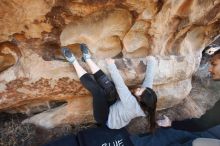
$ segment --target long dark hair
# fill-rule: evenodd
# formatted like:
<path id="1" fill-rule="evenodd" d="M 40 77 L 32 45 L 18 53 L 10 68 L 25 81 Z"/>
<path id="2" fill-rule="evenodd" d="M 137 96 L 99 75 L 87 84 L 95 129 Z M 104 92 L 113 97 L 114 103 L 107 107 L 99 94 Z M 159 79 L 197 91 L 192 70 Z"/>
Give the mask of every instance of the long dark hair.
<path id="1" fill-rule="evenodd" d="M 156 126 L 156 110 L 157 100 L 157 96 L 153 89 L 147 87 L 143 92 L 140 97 L 141 97 L 140 104 L 142 109 L 146 112 L 148 112 L 148 114 L 147 118 L 148 122 L 150 125 L 150 132 L 154 133 Z"/>

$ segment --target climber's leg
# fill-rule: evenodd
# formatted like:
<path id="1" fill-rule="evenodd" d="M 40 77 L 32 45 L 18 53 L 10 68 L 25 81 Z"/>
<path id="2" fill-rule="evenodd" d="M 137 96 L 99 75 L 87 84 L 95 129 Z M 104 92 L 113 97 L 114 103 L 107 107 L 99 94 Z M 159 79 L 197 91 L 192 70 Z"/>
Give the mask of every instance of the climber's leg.
<path id="1" fill-rule="evenodd" d="M 106 95 L 104 91 L 92 77 L 87 73 L 82 76 L 81 76 L 80 80 L 84 87 L 89 90 L 93 97 L 93 112 L 95 120 L 100 124 L 101 124 L 105 125 L 108 118 L 109 110 L 109 105 L 107 100 Z"/>
<path id="2" fill-rule="evenodd" d="M 74 66 L 78 76 L 79 77 L 81 82 L 86 89 L 89 90 L 93 97 L 93 107 L 94 117 L 97 122 L 101 124 L 105 124 L 108 118 L 109 108 L 109 106 L 107 100 L 106 95 L 104 91 L 92 77 L 83 69 L 75 58 L 71 51 L 67 48 L 62 48 L 62 51 L 67 60 Z"/>
<path id="3" fill-rule="evenodd" d="M 110 105 L 114 103 L 117 99 L 117 92 L 115 88 L 114 84 L 104 73 L 93 61 L 91 58 L 91 55 L 90 55 L 88 47 L 84 44 L 81 44 L 80 46 L 83 56 L 83 60 L 87 63 L 90 68 L 90 69 L 94 75 L 95 78 L 98 83 L 104 90 L 107 96 L 107 98 L 109 102 Z"/>

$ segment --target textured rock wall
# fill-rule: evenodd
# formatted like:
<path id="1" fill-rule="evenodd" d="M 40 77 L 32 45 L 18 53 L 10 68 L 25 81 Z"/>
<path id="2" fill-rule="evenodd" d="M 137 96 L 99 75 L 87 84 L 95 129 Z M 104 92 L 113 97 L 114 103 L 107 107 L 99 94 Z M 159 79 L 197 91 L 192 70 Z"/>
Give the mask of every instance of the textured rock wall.
<path id="1" fill-rule="evenodd" d="M 187 100 L 192 93 L 194 88 L 191 82 L 192 77 L 199 67 L 202 49 L 216 36 L 220 33 L 220 0 L 208 0 L 204 1 L 196 0 L 169 0 L 165 1 L 159 0 L 151 0 L 147 1 L 143 0 L 136 1 L 130 0 L 105 0 L 101 1 L 91 0 L 33 0 L 29 1 L 25 0 L 12 0 L 10 1 L 2 0 L 0 12 L 0 26 L 1 30 L 0 39 L 0 111 L 4 111 L 12 113 L 20 112 L 30 115 L 30 119 L 23 121 L 34 123 L 48 128 L 67 123 L 74 123 L 74 124 L 93 121 L 92 113 L 91 96 L 86 89 L 82 87 L 72 66 L 67 63 L 63 57 L 59 49 L 62 46 L 68 46 L 75 53 L 79 60 L 81 55 L 79 48 L 79 43 L 86 43 L 89 47 L 94 59 L 101 68 L 108 74 L 105 63 L 104 58 L 111 57 L 116 58 L 116 63 L 126 83 L 131 89 L 140 85 L 144 77 L 146 66 L 146 55 L 155 55 L 157 60 L 156 74 L 154 82 L 154 88 L 158 95 L 158 110 L 170 108 L 187 101 L 192 104 L 192 100 Z M 189 114 L 184 114 L 180 119 L 199 115 L 195 110 Z M 199 98 L 201 94 L 194 94 L 192 95 Z M 85 63 L 80 63 L 89 71 Z"/>

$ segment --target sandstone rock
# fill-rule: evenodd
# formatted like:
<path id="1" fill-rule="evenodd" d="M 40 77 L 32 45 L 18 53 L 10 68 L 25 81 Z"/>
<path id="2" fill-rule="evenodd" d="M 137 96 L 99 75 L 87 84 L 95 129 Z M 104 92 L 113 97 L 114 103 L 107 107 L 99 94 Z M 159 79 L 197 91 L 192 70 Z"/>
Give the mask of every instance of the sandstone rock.
<path id="1" fill-rule="evenodd" d="M 70 80 L 79 80 L 74 71 L 73 67 L 67 63 L 55 61 L 45 61 L 33 52 L 26 50 L 24 55 L 20 59 L 20 63 L 10 68 L 0 75 L 0 80 L 3 82 L 16 82 L 16 77 L 22 79 L 17 81 L 21 82 L 20 86 L 11 87 L 12 90 L 4 93 L 0 93 L 5 97 L 10 91 L 11 93 L 15 92 L 19 93 L 22 98 L 25 94 L 26 98 L 21 99 L 24 100 L 29 97 L 38 98 L 51 97 L 51 99 L 56 98 L 52 96 L 55 91 L 51 92 L 57 85 L 62 77 L 67 82 L 64 87 L 66 86 L 71 88 L 70 82 L 78 84 L 77 82 L 73 82 Z M 154 83 L 156 85 L 168 84 L 174 82 L 174 83 L 183 80 L 190 78 L 193 73 L 195 68 L 192 64 L 188 58 L 179 56 L 174 56 L 171 58 L 158 58 L 158 66 L 156 69 L 156 73 Z M 145 72 L 146 66 L 146 58 L 138 58 L 136 59 L 117 59 L 116 63 L 123 78 L 128 85 L 132 86 L 140 84 L 143 80 Z M 108 72 L 106 68 L 106 64 L 104 60 L 96 60 L 97 64 L 108 74 Z M 11 103 L 6 100 L 2 100 L 1 103 L 5 105 L 0 106 L 2 108 L 9 107 L 16 103 Z M 65 92 L 59 89 L 57 89 L 59 93 L 65 95 Z M 66 99 L 62 96 L 58 96 L 57 99 Z M 40 88 L 37 91 L 35 87 L 36 86 Z M 186 73 L 185 68 L 189 68 Z M 62 72 L 58 71 L 62 68 Z M 72 92 L 76 91 L 74 88 Z M 9 104 L 7 107 L 5 103 Z M 79 89 L 81 86 L 79 83 Z"/>
<path id="2" fill-rule="evenodd" d="M 11 55 L 3 55 L 5 56 L 0 56 L 0 72 L 3 71 L 11 66 L 15 64 L 15 61 L 13 56 Z"/>
<path id="3" fill-rule="evenodd" d="M 45 61 L 36 54 L 30 50 L 21 50 L 25 52 L 20 59 L 20 64 L 5 71 L 0 77 L 2 82 L 9 82 L 6 87 L 3 88 L 0 94 L 1 98 L 0 103 L 1 110 L 6 109 L 14 112 L 17 110 L 21 112 L 31 114 L 33 111 L 33 107 L 26 105 L 30 104 L 35 105 L 52 100 L 61 100 L 74 99 L 79 97 L 88 96 L 89 94 L 78 82 L 73 80 L 78 80 L 73 69 L 69 64 L 56 61 Z M 162 109 L 170 107 L 179 103 L 189 94 L 191 87 L 190 78 L 195 67 L 188 64 L 189 58 L 178 56 L 174 56 L 170 58 L 165 58 L 157 57 L 158 61 L 158 68 L 156 69 L 155 84 L 155 89 L 158 95 L 159 100 L 158 109 Z M 145 58 L 138 58 L 136 59 L 116 59 L 116 63 L 127 85 L 136 86 L 142 82 L 144 77 L 146 60 Z M 45 115 L 53 115 L 59 120 L 57 112 L 62 111 L 61 108 L 57 108 L 61 110 L 52 110 L 41 114 Z M 105 61 L 103 60 L 96 60 L 97 64 L 107 73 Z M 76 116 L 67 112 L 66 117 L 63 115 L 66 120 L 71 117 L 77 118 Z M 29 122 L 41 125 L 38 120 L 37 121 L 34 116 Z M 46 121 L 52 124 L 54 119 L 44 119 L 43 117 L 41 121 Z M 78 108 L 73 108 L 73 110 L 85 112 L 84 109 Z M 78 98 L 78 102 L 84 103 L 85 98 Z M 56 122 L 50 126 L 62 123 L 60 118 L 61 122 Z M 78 122 L 70 120 L 69 122 L 77 124 Z M 182 72 L 181 76 L 174 74 Z M 61 69 L 63 67 L 62 72 L 55 69 Z M 184 72 L 187 67 L 189 72 Z M 21 72 L 11 72 L 16 70 Z M 164 72 L 166 67 L 167 68 L 166 72 Z M 93 111 L 90 106 L 90 111 Z M 31 66 L 30 63 L 34 63 Z M 19 80 L 15 78 L 21 78 Z M 46 109 L 44 108 L 40 110 Z M 39 117 L 41 117 L 40 113 Z"/>
<path id="4" fill-rule="evenodd" d="M 137 1 L 135 0 L 127 0 L 123 2 L 123 4 L 128 6 L 130 10 L 135 11 L 138 13 L 140 13 L 147 9 L 152 12 L 153 10 L 157 8 L 157 2 L 159 1 L 149 0 L 148 1 L 142 0 Z"/>
<path id="5" fill-rule="evenodd" d="M 94 122 L 94 120 L 92 114 L 92 105 L 91 98 L 89 97 L 77 97 L 79 98 L 74 98 L 74 100 L 69 100 L 69 102 L 67 105 L 63 105 L 53 109 L 48 110 L 30 118 L 23 121 L 23 123 L 32 123 L 38 125 L 42 127 L 49 128 L 53 128 L 57 125 L 68 124 L 73 122 L 74 124 L 78 124 L 85 123 Z"/>
<path id="6" fill-rule="evenodd" d="M 155 38 L 152 45 L 154 49 L 154 53 L 167 54 L 171 54 L 175 52 L 178 47 L 174 44 L 179 44 L 183 37 L 184 38 L 183 34 L 181 35 L 177 35 L 182 31 L 186 33 L 188 32 L 183 30 L 188 26 L 188 30 L 193 28 L 195 27 L 191 24 L 198 23 L 200 22 L 199 18 L 202 20 L 208 19 L 207 15 L 202 14 L 205 17 L 197 16 L 201 14 L 201 13 L 194 13 L 196 10 L 200 8 L 205 9 L 206 14 L 210 12 L 211 14 L 211 8 L 215 7 L 214 6 L 218 7 L 218 2 L 214 5 L 210 4 L 210 2 L 203 2 L 202 4 L 194 5 L 199 1 L 187 1 L 184 0 L 176 2 L 169 1 L 166 1 L 162 8 L 162 10 L 156 15 L 154 20 L 150 22 L 152 22 L 151 27 L 149 30 L 149 34 Z M 219 11 L 214 11 L 213 14 L 212 20 L 214 21 L 218 15 Z M 199 20 L 191 20 L 189 17 L 192 13 Z M 203 40 L 203 43 L 196 47 L 199 48 L 203 48 L 204 46 L 207 42 Z M 205 31 L 203 31 L 203 35 L 205 35 Z M 208 9 L 204 8 L 208 6 Z M 158 53 L 157 50 L 161 50 Z M 178 30 L 177 34 L 176 30 Z M 192 11 L 189 10 L 192 9 Z M 205 28 L 202 29 L 205 30 Z"/>
<path id="7" fill-rule="evenodd" d="M 0 36 L 0 42 L 8 40 L 8 36 L 13 34 L 14 33 L 25 32 L 26 36 L 32 38 L 41 38 L 41 32 L 46 31 L 50 32 L 51 28 L 50 25 L 46 23 L 45 16 L 44 16 L 48 11 L 49 13 L 50 9 L 53 5 L 54 0 L 47 0 L 49 1 L 41 0 L 32 0 L 31 2 L 28 0 L 13 0 L 11 1 L 3 0 L 0 5 L 1 8 L 0 13 L 1 20 L 0 27 L 2 32 Z"/>
<path id="8" fill-rule="evenodd" d="M 182 102 L 189 94 L 192 88 L 191 82 L 191 78 L 185 80 L 172 83 L 161 85 L 156 86 L 155 89 L 156 92 L 158 96 L 157 109 L 160 110 L 170 108 Z"/>
<path id="9" fill-rule="evenodd" d="M 141 48 L 140 48 L 132 52 L 127 52 L 124 48 L 122 51 L 123 57 L 128 58 L 143 58 L 149 55 L 151 51 L 148 49 L 144 47 L 143 47 Z"/>
<path id="10" fill-rule="evenodd" d="M 137 21 L 131 28 L 130 30 L 126 35 L 123 40 L 124 47 L 127 53 L 128 52 L 132 52 L 136 50 L 142 48 L 146 48 L 144 49 L 149 50 L 150 47 L 149 46 L 148 39 L 145 33 L 149 27 L 149 24 L 144 21 Z"/>
<path id="11" fill-rule="evenodd" d="M 115 5 L 117 3 L 110 1 L 107 2 L 103 1 L 97 1 L 93 3 L 93 1 L 88 1 L 88 3 L 79 2 L 75 2 L 71 1 L 67 4 L 66 5 L 69 9 L 73 15 L 78 16 L 79 16 L 83 17 L 92 13 L 101 10 L 99 9 L 104 9 Z"/>
<path id="12" fill-rule="evenodd" d="M 147 2 L 147 6 L 146 4 L 145 8 L 142 13 L 138 16 L 138 20 L 143 20 L 147 21 L 145 20 L 149 21 L 152 20 L 160 8 L 160 5 L 162 5 L 162 2 L 160 1 L 156 1 L 151 0 L 147 1 L 144 2 Z"/>
<path id="13" fill-rule="evenodd" d="M 166 57 L 156 56 L 157 60 L 157 65 L 155 70 L 156 70 L 154 82 L 155 85 L 161 85 L 183 80 L 190 78 L 197 68 L 196 69 L 195 59 L 189 56 L 188 57 L 180 56 L 174 56 Z M 116 64 L 118 67 L 122 76 L 127 84 L 130 85 L 137 85 L 141 83 L 144 77 L 146 66 L 145 67 L 146 62 L 146 58 L 142 58 L 130 59 L 123 58 L 125 59 L 116 59 Z M 102 65 L 104 61 L 100 60 L 100 62 L 96 62 L 102 66 L 103 70 L 106 70 L 104 65 Z M 187 68 L 187 70 L 184 69 Z"/>
<path id="14" fill-rule="evenodd" d="M 194 0 L 192 4 L 191 13 L 190 11 L 189 18 L 190 22 L 200 24 L 209 24 L 214 21 L 220 18 L 219 10 L 220 6 L 220 1 L 217 0 L 213 1 L 202 1 L 202 2 L 198 0 Z"/>
<path id="15" fill-rule="evenodd" d="M 94 0 L 73 0 L 69 1 L 55 0 L 39 0 L 25 1 L 17 0 L 7 1 L 3 0 L 0 5 L 2 9 L 0 11 L 1 20 L 0 25 L 2 32 L 0 35 L 0 42 L 9 41 L 4 45 L 0 44 L 0 71 L 0 111 L 14 113 L 19 112 L 27 114 L 31 116 L 37 114 L 25 121 L 49 128 L 66 123 L 77 124 L 86 121 L 93 121 L 92 117 L 91 96 L 88 91 L 83 88 L 73 68 L 64 59 L 60 51 L 60 46 L 69 46 L 79 60 L 81 59 L 81 53 L 79 49 L 79 43 L 85 43 L 88 45 L 96 63 L 108 74 L 104 58 L 110 57 L 114 57 L 120 72 L 127 85 L 132 89 L 140 85 L 143 80 L 146 67 L 146 63 L 145 56 L 152 55 L 156 56 L 157 60 L 156 76 L 154 82 L 154 88 L 158 95 L 158 110 L 169 108 L 172 119 L 182 119 L 201 115 L 206 109 L 211 107 L 219 94 L 220 93 L 206 94 L 212 92 L 208 89 L 202 87 L 202 94 L 198 93 L 200 81 L 204 82 L 207 77 L 194 81 L 191 86 L 191 78 L 197 70 L 201 71 L 199 67 L 202 49 L 216 36 L 220 33 L 220 17 L 219 0 L 211 1 L 185 0 L 173 1 L 175 0 L 160 1 L 151 0 L 147 1 L 143 0 L 138 1 L 130 0 L 106 0 L 102 1 Z M 80 62 L 85 69 L 90 72 L 89 68 L 84 63 Z M 219 91 L 217 84 L 213 84 L 212 88 Z M 213 95 L 214 99 L 209 101 L 207 97 Z M 89 103 L 89 106 L 82 104 Z"/>
<path id="16" fill-rule="evenodd" d="M 96 52 L 93 56 L 96 58 L 103 59 L 109 57 L 113 57 L 119 54 L 122 50 L 121 41 L 119 37 L 117 36 L 109 36 L 111 37 L 107 37 L 102 39 L 96 42 L 98 43 L 96 44 L 97 48 L 101 48 L 100 49 L 96 51 Z"/>
<path id="17" fill-rule="evenodd" d="M 61 45 L 64 46 L 71 44 L 78 43 L 86 43 L 91 50 L 90 51 L 95 54 L 101 49 L 105 48 L 106 51 L 107 47 L 109 49 L 117 49 L 121 50 L 120 39 L 121 41 L 125 34 L 127 32 L 131 25 L 131 16 L 129 12 L 123 9 L 108 9 L 106 10 L 102 10 L 104 11 L 94 13 L 76 22 L 74 22 L 66 26 L 66 27 L 62 32 L 60 37 Z M 103 41 L 104 39 L 105 44 L 104 46 L 100 46 L 100 42 Z"/>
<path id="18" fill-rule="evenodd" d="M 5 42 L 0 44 L 0 72 L 4 71 L 5 70 L 15 64 L 21 56 L 21 54 L 19 48 L 15 45 L 9 42 Z"/>

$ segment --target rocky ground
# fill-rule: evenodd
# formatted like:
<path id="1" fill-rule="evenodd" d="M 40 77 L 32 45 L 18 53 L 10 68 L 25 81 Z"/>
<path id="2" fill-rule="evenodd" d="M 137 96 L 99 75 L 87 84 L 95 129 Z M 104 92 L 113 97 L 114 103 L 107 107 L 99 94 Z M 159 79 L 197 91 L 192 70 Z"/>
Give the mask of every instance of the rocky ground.
<path id="1" fill-rule="evenodd" d="M 25 115 L 17 114 L 11 114 L 1 113 L 0 115 L 0 119 L 4 119 L 0 121 L 0 146 L 39 146 L 49 141 L 68 134 L 75 133 L 76 133 L 81 130 L 91 127 L 95 127 L 95 125 L 91 123 L 89 123 L 82 125 L 75 125 L 77 126 L 69 125 L 64 125 L 49 130 L 42 128 L 36 126 L 32 124 L 21 124 L 21 121 L 25 119 L 26 117 Z"/>

